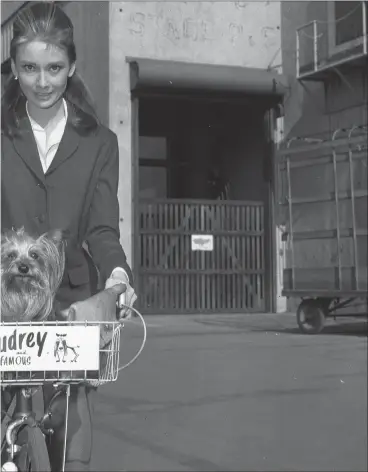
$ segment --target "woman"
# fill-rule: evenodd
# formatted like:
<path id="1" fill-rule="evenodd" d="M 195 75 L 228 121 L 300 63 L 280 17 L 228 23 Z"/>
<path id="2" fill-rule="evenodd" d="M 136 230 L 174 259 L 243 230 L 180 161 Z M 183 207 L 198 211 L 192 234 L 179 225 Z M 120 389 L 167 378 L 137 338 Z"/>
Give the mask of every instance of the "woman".
<path id="1" fill-rule="evenodd" d="M 53 3 L 38 2 L 21 11 L 15 19 L 10 53 L 12 73 L 6 84 L 2 99 L 2 151 L 1 218 L 2 230 L 22 227 L 33 235 L 39 235 L 53 228 L 64 229 L 68 235 L 64 278 L 56 298 L 61 309 L 91 296 L 97 289 L 96 266 L 101 279 L 106 288 L 118 283 L 126 284 L 125 303 L 131 307 L 136 298 L 132 283 L 132 275 L 119 240 L 119 208 L 117 196 L 119 168 L 117 136 L 99 122 L 85 86 L 76 72 L 76 51 L 73 39 L 73 26 L 67 15 Z M 91 399 L 93 388 L 74 387 L 70 396 L 66 470 L 88 470 L 91 454 Z M 61 426 L 54 435 L 50 449 L 53 470 L 60 470 L 63 440 L 63 430 Z M 64 398 L 55 416 L 66 408 Z M 47 398 L 51 393 L 45 392 Z"/>

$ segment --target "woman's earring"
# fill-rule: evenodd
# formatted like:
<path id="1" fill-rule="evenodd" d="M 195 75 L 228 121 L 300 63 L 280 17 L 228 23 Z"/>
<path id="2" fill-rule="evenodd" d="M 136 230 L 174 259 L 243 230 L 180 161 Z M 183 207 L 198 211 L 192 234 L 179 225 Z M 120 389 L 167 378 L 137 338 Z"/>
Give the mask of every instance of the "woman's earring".
<path id="1" fill-rule="evenodd" d="M 18 77 L 16 76 L 13 77 L 15 78 L 13 79 L 18 80 Z"/>

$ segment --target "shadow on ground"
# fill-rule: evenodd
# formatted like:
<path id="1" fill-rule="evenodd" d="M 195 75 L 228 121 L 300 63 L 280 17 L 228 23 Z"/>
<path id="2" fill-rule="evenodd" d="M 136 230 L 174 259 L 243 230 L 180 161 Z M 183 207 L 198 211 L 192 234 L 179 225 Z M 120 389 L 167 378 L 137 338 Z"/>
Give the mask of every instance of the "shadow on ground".
<path id="1" fill-rule="evenodd" d="M 323 330 L 319 335 L 332 335 L 345 336 L 368 337 L 368 323 L 365 321 L 358 321 L 360 322 L 345 323 L 341 323 L 330 325 L 325 326 Z M 264 328 L 261 329 L 257 328 L 251 330 L 253 331 L 263 331 L 282 333 L 305 336 L 307 335 L 301 332 L 297 326 L 293 328 L 269 328 L 265 330 Z"/>
<path id="2" fill-rule="evenodd" d="M 215 319 L 205 319 L 195 320 L 195 322 L 204 325 L 225 329 L 236 330 L 237 332 L 270 333 L 280 333 L 304 336 L 308 336 L 300 331 L 297 325 L 295 317 L 282 318 L 276 315 L 259 318 L 251 316 L 223 317 Z M 347 319 L 327 320 L 326 325 L 320 335 L 350 336 L 361 337 L 368 337 L 368 324 L 367 316 L 363 315 L 356 318 Z"/>

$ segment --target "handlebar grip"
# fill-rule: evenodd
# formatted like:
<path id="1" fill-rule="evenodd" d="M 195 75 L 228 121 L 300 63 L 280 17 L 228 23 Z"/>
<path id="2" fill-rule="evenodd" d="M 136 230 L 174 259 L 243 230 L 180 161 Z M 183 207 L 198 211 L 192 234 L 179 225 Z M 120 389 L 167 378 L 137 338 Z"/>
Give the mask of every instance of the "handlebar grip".
<path id="1" fill-rule="evenodd" d="M 119 295 L 118 302 L 119 307 L 120 307 L 126 304 L 126 289 L 124 292 Z"/>

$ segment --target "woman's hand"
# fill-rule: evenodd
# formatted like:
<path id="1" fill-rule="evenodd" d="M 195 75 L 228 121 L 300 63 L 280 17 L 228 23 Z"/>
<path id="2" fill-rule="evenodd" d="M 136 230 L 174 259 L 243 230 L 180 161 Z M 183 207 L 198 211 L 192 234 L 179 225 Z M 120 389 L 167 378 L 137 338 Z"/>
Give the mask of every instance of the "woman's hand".
<path id="1" fill-rule="evenodd" d="M 132 314 L 132 310 L 128 310 L 130 309 L 122 306 L 123 305 L 130 307 L 132 307 L 137 298 L 134 288 L 130 285 L 128 276 L 124 270 L 119 268 L 113 270 L 111 276 L 107 280 L 105 285 L 105 289 L 106 289 L 118 284 L 123 284 L 126 288 L 124 292 L 120 295 L 117 303 L 120 310 L 120 318 L 130 318 Z"/>

